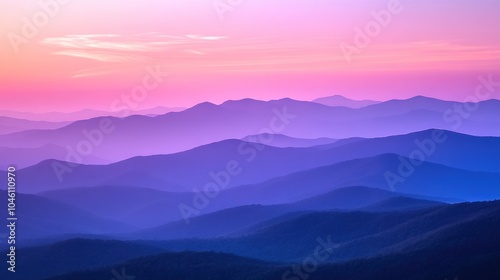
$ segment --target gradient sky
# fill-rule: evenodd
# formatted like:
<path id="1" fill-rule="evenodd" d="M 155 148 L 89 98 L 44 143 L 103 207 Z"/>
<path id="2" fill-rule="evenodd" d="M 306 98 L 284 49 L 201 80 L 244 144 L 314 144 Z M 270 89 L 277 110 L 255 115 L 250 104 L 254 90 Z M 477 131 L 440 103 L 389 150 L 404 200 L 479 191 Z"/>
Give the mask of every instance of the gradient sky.
<path id="1" fill-rule="evenodd" d="M 370 12 L 385 9 L 392 0 L 246 0 L 225 15 L 225 21 L 220 20 L 211 0 L 145 0 L 137 1 L 101 0 L 73 1 L 61 6 L 53 18 L 15 52 L 8 36 L 22 35 L 23 18 L 32 19 L 35 14 L 44 10 L 33 1 L 0 1 L 0 32 L 4 35 L 0 43 L 0 81 L 1 109 L 42 112 L 47 111 L 74 111 L 86 108 L 109 110 L 114 100 L 130 93 L 147 74 L 146 67 L 160 66 L 171 75 L 143 101 L 138 104 L 138 108 L 188 106 L 205 101 L 218 103 L 228 99 L 254 98 L 267 100 L 285 97 L 308 100 L 327 95 L 340 94 L 355 99 L 369 99 L 382 100 L 423 95 L 452 100 L 462 100 L 475 91 L 478 75 L 495 74 L 500 79 L 500 0 L 427 0 L 401 1 L 402 11 L 393 17 L 391 22 L 348 62 L 339 47 L 343 42 L 353 44 L 356 27 L 362 28 L 373 19 Z"/>

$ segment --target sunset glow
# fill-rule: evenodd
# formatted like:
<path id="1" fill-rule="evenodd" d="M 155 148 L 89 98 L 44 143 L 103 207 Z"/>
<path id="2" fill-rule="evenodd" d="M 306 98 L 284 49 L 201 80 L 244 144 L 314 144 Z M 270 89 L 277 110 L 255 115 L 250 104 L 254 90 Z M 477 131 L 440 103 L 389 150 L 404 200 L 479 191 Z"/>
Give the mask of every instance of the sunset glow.
<path id="1" fill-rule="evenodd" d="M 2 101 L 0 108 L 37 111 L 71 111 L 89 108 L 109 110 L 111 102 L 140 83 L 146 72 L 145 68 L 159 66 L 170 73 L 169 79 L 139 106 L 143 108 L 158 106 L 189 106 L 205 100 L 214 102 L 249 97 L 264 99 L 288 97 L 305 100 L 338 93 L 354 99 L 369 98 L 383 100 L 423 95 L 459 101 L 472 92 L 479 74 L 497 73 L 500 65 L 500 36 L 484 30 L 484 26 L 500 26 L 500 2 L 491 0 L 433 1 L 370 1 L 324 0 L 318 1 L 296 0 L 248 0 L 225 12 L 222 22 L 212 1 L 173 1 L 146 0 L 138 2 L 108 1 L 39 1 L 47 7 L 32 1 L 28 4 L 9 1 L 0 2 L 1 18 L 0 26 L 5 35 L 0 44 L 0 76 Z M 341 44 L 354 45 L 359 32 L 378 19 L 376 15 L 391 5 L 397 5 L 398 10 L 374 36 L 347 59 Z M 49 15 L 46 24 L 42 13 Z"/>

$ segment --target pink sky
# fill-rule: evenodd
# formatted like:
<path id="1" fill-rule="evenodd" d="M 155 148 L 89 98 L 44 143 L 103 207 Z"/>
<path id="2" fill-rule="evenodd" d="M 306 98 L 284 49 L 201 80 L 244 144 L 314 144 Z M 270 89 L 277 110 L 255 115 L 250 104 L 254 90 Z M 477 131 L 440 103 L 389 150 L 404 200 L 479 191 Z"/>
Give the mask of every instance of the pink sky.
<path id="1" fill-rule="evenodd" d="M 0 43 L 0 79 L 1 109 L 32 111 L 72 111 L 88 108 L 110 110 L 113 101 L 131 93 L 147 74 L 146 67 L 160 67 L 171 74 L 139 104 L 139 108 L 188 106 L 205 101 L 218 103 L 228 99 L 254 98 L 261 99 L 274 99 L 286 97 L 308 100 L 327 95 L 340 94 L 355 99 L 371 99 L 382 100 L 423 95 L 446 99 L 460 100 L 474 92 L 478 75 L 495 74 L 500 81 L 500 0 L 434 0 L 400 1 L 400 13 L 392 16 L 392 21 L 348 62 L 340 47 L 342 43 L 353 43 L 356 27 L 362 28 L 373 19 L 370 12 L 385 9 L 392 0 L 244 0 L 220 21 L 212 0 L 74 1 L 59 7 L 45 26 L 39 28 L 34 37 L 19 45 L 16 54 L 9 38 L 13 34 L 22 35 L 23 17 L 30 19 L 42 10 L 34 1 L 0 1 L 0 29 L 5 35 Z"/>

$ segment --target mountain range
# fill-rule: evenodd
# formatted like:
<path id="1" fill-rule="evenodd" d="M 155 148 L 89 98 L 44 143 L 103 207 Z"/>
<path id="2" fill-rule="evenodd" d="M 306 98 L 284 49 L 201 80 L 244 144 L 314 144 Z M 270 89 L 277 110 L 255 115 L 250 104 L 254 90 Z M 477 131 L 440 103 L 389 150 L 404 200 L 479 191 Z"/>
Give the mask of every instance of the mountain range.
<path id="1" fill-rule="evenodd" d="M 206 102 L 187 109 L 154 108 L 144 111 L 113 113 L 89 110 L 74 113 L 24 114 L 0 117 L 0 178 L 9 178 L 0 187 L 0 201 L 8 201 L 7 182 L 16 186 L 15 202 L 16 234 L 17 279 L 204 279 L 498 279 L 500 219 L 500 101 L 493 99 L 474 103 L 463 103 L 418 96 L 406 100 L 360 101 L 334 96 L 309 102 L 290 99 L 263 101 L 251 99 L 229 100 L 218 105 Z M 0 248 L 5 258 L 12 248 L 0 241 Z M 12 277 L 7 270 L 0 270 L 0 279 Z M 0 232 L 2 238 L 12 234 L 5 226 Z M 7 220 L 7 211 L 0 218 Z"/>
<path id="2" fill-rule="evenodd" d="M 248 279 L 251 271 L 251 279 L 276 279 L 314 254 L 315 248 L 323 248 L 326 258 L 317 262 L 317 270 L 308 272 L 313 279 L 330 279 L 333 274 L 339 279 L 380 279 L 389 278 L 414 279 L 462 276 L 464 280 L 476 277 L 483 279 L 496 279 L 500 272 L 497 265 L 500 244 L 495 237 L 500 233 L 499 201 L 466 203 L 451 205 L 436 205 L 423 209 L 398 212 L 319 212 L 298 214 L 270 220 L 238 237 L 214 239 L 158 241 L 112 241 L 75 239 L 37 247 L 23 248 L 19 253 L 25 257 L 19 262 L 35 266 L 30 270 L 22 270 L 18 275 L 18 279 L 108 279 L 113 276 L 113 271 L 147 279 L 161 279 L 167 277 L 191 279 L 199 273 L 210 271 L 212 278 Z M 416 259 L 422 260 L 414 267 L 407 264 Z M 92 255 L 97 249 L 102 253 L 98 256 Z M 8 272 L 1 271 L 0 275 L 4 276 Z M 192 271 L 193 264 L 199 268 Z"/>
<path id="3" fill-rule="evenodd" d="M 108 185 L 121 186 L 144 187 L 173 192 L 191 192 L 195 187 L 200 188 L 215 180 L 217 174 L 226 173 L 227 163 L 234 162 L 242 171 L 236 176 L 231 176 L 226 188 L 244 185 L 261 183 L 267 180 L 297 172 L 334 164 L 355 159 L 374 157 L 383 154 L 391 153 L 413 158 L 415 151 L 424 157 L 416 157 L 417 160 L 424 160 L 426 164 L 435 163 L 435 167 L 440 169 L 447 168 L 478 172 L 487 180 L 490 173 L 498 173 L 500 169 L 500 137 L 482 137 L 459 134 L 449 131 L 427 130 L 405 135 L 368 139 L 357 139 L 353 141 L 338 141 L 332 144 L 302 148 L 281 148 L 235 140 L 227 140 L 203 146 L 184 152 L 174 154 L 132 158 L 121 162 L 107 165 L 73 165 L 64 162 L 48 160 L 19 171 L 24 182 L 24 192 L 33 193 L 72 187 L 82 187 Z M 381 174 L 375 186 L 384 188 L 388 186 L 384 178 L 385 170 L 397 175 L 401 160 L 395 160 L 388 166 L 382 166 Z M 432 140 L 437 133 L 445 142 L 439 143 Z M 62 168 L 63 174 L 58 178 L 57 168 Z M 376 182 L 361 181 L 370 186 Z M 199 158 L 210 158 L 210 161 L 200 161 Z M 417 166 L 414 170 L 428 170 Z M 358 176 L 351 179 L 359 180 Z M 452 176 L 447 177 L 453 181 Z"/>
<path id="4" fill-rule="evenodd" d="M 154 117 L 140 116 L 96 118 L 74 122 L 66 126 L 52 130 L 29 130 L 0 136 L 0 146 L 8 148 L 33 148 L 48 144 L 65 147 L 70 146 L 75 152 L 79 146 L 81 151 L 91 150 L 93 156 L 113 161 L 117 161 L 140 155 L 168 154 L 187 150 L 203 145 L 228 139 L 241 139 L 249 135 L 266 133 L 281 134 L 297 138 L 314 139 L 323 137 L 337 139 L 356 137 L 380 137 L 410 133 L 431 128 L 438 129 L 453 129 L 457 132 L 480 136 L 500 136 L 498 125 L 500 100 L 489 100 L 478 103 L 478 109 L 464 118 L 453 111 L 454 106 L 463 106 L 465 104 L 422 97 L 417 97 L 407 100 L 392 100 L 357 109 L 342 107 L 331 107 L 316 103 L 286 99 L 265 102 L 249 99 L 225 102 L 219 105 L 203 103 L 181 112 L 173 112 Z M 79 160 L 84 164 L 87 152 L 84 152 Z M 104 123 L 106 132 L 100 131 Z"/>

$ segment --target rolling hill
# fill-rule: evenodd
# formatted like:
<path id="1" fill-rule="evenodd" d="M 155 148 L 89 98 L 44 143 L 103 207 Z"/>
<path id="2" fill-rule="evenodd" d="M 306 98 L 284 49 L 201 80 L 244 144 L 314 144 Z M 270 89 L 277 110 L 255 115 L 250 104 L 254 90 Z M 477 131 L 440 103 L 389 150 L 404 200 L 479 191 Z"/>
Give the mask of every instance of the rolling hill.
<path id="1" fill-rule="evenodd" d="M 42 238 L 55 235 L 62 235 L 71 233 L 90 234 L 112 234 L 121 233 L 133 230 L 135 228 L 124 223 L 113 220 L 102 218 L 89 212 L 65 203 L 33 195 L 22 194 L 18 193 L 16 197 L 17 205 L 16 214 L 18 218 L 17 237 L 20 239 L 31 239 Z M 0 200 L 7 201 L 7 191 L 0 191 Z M 0 216 L 5 221 L 7 217 L 7 212 L 3 210 Z"/>
<path id="2" fill-rule="evenodd" d="M 335 246 L 328 252 L 326 261 L 319 261 L 319 266 L 309 272 L 311 279 L 357 279 L 455 279 L 496 279 L 500 274 L 498 259 L 500 255 L 500 243 L 497 237 L 500 233 L 499 202 L 469 203 L 445 206 L 416 212 L 394 213 L 314 213 L 295 218 L 262 231 L 247 242 L 240 240 L 239 245 L 233 250 L 239 250 L 247 255 L 258 254 L 268 258 L 279 255 L 281 259 L 293 257 L 299 265 L 309 256 L 314 256 L 315 248 L 320 244 L 316 239 L 321 236 L 325 240 L 329 235 Z M 203 272 L 211 279 L 280 279 L 288 271 L 288 276 L 293 277 L 293 262 L 283 263 L 270 262 L 222 253 L 192 252 L 172 252 L 152 255 L 108 265 L 99 269 L 92 268 L 92 264 L 82 272 L 66 271 L 66 274 L 49 279 L 108 279 L 113 276 L 112 271 L 123 272 L 130 276 L 147 279 L 198 279 Z M 70 241 L 69 245 L 65 243 L 52 245 L 44 255 L 56 250 L 60 256 L 69 251 L 74 252 L 75 241 Z M 52 264 L 61 264 L 60 267 L 72 268 L 72 258 L 51 258 Z M 102 241 L 77 241 L 89 248 L 103 245 Z M 360 259 L 354 256 L 356 252 L 366 256 L 366 251 L 372 251 L 371 256 Z M 139 243 L 125 243 L 124 248 L 134 248 Z M 165 248 L 169 244 L 158 242 L 148 242 Z M 197 241 L 184 242 L 193 248 Z M 142 246 L 158 248 L 145 241 Z M 375 253 L 377 248 L 382 248 L 382 253 Z M 113 255 L 117 250 L 112 250 L 109 254 Z M 29 261 L 36 262 L 37 256 Z M 338 261 L 346 256 L 348 260 Z M 222 244 L 220 240 L 212 242 Z M 36 277 L 23 279 L 41 279 Z M 299 242 L 293 240 L 300 237 Z M 87 262 L 79 261 L 81 265 Z"/>
<path id="3" fill-rule="evenodd" d="M 409 133 L 425 129 L 451 129 L 455 123 L 443 121 L 443 114 L 457 103 L 422 97 L 417 97 L 406 100 L 393 100 L 358 109 L 325 106 L 317 103 L 284 99 L 264 102 L 250 99 L 225 102 L 219 105 L 203 103 L 181 112 L 173 112 L 154 117 L 142 116 L 131 116 L 123 118 L 103 117 L 74 122 L 62 128 L 51 130 L 31 130 L 0 136 L 1 146 L 12 148 L 31 148 L 49 144 L 61 146 L 69 145 L 74 148 L 83 141 L 88 141 L 88 135 L 103 127 L 103 122 L 107 129 L 98 145 L 93 146 L 92 155 L 110 160 L 115 162 L 139 155 L 145 156 L 150 155 L 174 153 L 226 139 L 240 139 L 249 135 L 265 133 L 280 133 L 299 138 L 317 138 L 326 137 L 336 139 L 355 137 L 381 137 Z M 498 126 L 500 101 L 496 100 L 481 101 L 479 108 L 470 118 L 464 119 L 456 132 L 478 135 L 487 135 L 500 136 L 500 131 L 494 128 Z"/>
<path id="4" fill-rule="evenodd" d="M 266 180 L 300 171 L 360 158 L 371 157 L 386 153 L 391 153 L 419 158 L 415 153 L 420 154 L 427 161 L 460 169 L 489 172 L 498 172 L 500 164 L 500 137 L 479 137 L 460 134 L 449 131 L 426 130 L 411 134 L 370 139 L 357 139 L 345 142 L 341 145 L 325 145 L 306 148 L 281 148 L 235 140 L 227 140 L 203 146 L 177 154 L 137 157 L 113 164 L 99 166 L 95 165 L 73 165 L 59 161 L 47 161 L 18 171 L 24 182 L 24 191 L 31 193 L 74 187 L 109 185 L 117 185 L 153 188 L 165 191 L 180 192 L 190 192 L 195 187 L 200 188 L 215 180 L 209 173 L 217 174 L 225 170 L 230 162 L 241 167 L 241 172 L 235 176 L 231 176 L 228 188 L 240 185 L 260 183 Z M 440 139 L 444 139 L 444 143 L 431 142 L 433 135 L 440 135 Z"/>

